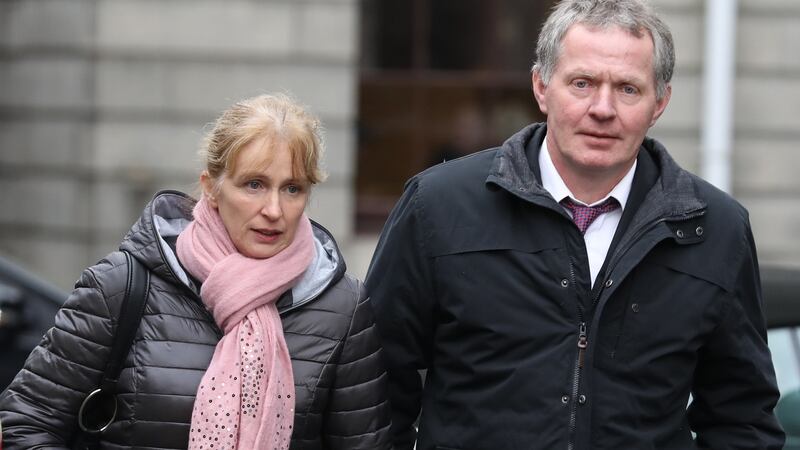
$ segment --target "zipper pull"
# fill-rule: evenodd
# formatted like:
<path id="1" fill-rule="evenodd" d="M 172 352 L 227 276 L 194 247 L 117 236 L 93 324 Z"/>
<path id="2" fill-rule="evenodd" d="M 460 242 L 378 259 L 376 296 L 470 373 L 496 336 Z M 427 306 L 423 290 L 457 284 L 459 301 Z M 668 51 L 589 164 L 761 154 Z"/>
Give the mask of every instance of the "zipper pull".
<path id="1" fill-rule="evenodd" d="M 579 349 L 578 360 L 578 367 L 581 368 L 583 367 L 584 356 L 585 350 L 588 345 L 587 331 L 585 322 L 581 322 L 579 328 L 579 335 L 577 345 Z"/>

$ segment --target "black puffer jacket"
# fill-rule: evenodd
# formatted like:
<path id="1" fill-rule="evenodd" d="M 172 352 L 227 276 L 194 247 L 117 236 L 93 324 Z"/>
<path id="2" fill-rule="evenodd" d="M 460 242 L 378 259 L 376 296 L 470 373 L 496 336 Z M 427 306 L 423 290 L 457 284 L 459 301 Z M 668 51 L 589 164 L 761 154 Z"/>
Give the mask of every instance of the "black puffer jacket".
<path id="1" fill-rule="evenodd" d="M 291 449 L 388 449 L 389 412 L 386 401 L 386 377 L 369 303 L 360 282 L 346 275 L 344 261 L 328 231 L 314 224 L 318 258 L 294 290 L 279 299 L 284 332 L 292 359 L 296 392 L 296 413 Z M 119 380 L 119 416 L 103 436 L 102 449 L 186 449 L 195 392 L 221 334 L 174 255 L 171 243 L 188 222 L 193 201 L 179 192 L 162 192 L 155 197 L 119 247 L 129 252 L 151 270 L 151 283 L 145 315 Z M 76 413 L 85 395 L 98 386 L 109 351 L 128 273 L 125 255 L 116 251 L 82 273 L 74 291 L 56 317 L 56 324 L 32 353 L 24 367 L 0 399 L 0 417 L 3 427 L 3 446 L 6 450 L 40 448 L 66 448 L 76 430 Z"/>

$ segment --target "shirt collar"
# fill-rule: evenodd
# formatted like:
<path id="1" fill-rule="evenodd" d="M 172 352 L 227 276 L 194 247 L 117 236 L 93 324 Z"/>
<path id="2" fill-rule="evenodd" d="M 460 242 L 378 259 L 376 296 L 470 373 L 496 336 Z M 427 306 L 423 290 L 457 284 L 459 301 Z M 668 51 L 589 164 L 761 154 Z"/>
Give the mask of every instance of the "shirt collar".
<path id="1" fill-rule="evenodd" d="M 539 155 L 539 163 L 541 175 L 542 186 L 552 195 L 555 200 L 559 202 L 568 196 L 577 203 L 585 205 L 586 204 L 576 199 L 564 182 L 554 165 L 550 156 L 547 144 L 547 137 L 543 139 Z M 623 211 L 630 194 L 634 175 L 637 164 L 636 159 L 634 163 L 626 174 L 614 187 L 606 196 L 593 204 L 588 206 L 593 206 L 603 202 L 610 197 L 614 197 L 619 203 Z"/>

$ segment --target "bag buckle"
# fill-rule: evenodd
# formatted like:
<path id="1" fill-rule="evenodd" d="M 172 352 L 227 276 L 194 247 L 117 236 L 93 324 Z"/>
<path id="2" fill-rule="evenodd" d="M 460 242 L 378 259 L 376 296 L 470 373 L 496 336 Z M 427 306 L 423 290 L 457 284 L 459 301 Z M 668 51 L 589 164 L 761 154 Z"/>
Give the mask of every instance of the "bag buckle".
<path id="1" fill-rule="evenodd" d="M 115 419 L 117 414 L 117 400 L 115 395 L 104 392 L 102 389 L 98 388 L 90 393 L 84 400 L 81 405 L 78 412 L 78 424 L 80 429 L 85 432 L 91 434 L 99 434 L 106 430 Z"/>

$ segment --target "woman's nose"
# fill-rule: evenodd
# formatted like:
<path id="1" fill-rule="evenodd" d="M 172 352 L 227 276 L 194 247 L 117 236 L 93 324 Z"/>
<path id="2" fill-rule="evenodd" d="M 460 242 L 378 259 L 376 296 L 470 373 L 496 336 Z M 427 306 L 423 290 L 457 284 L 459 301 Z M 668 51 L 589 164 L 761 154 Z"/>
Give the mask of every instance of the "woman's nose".
<path id="1" fill-rule="evenodd" d="M 279 219 L 282 215 L 282 211 L 279 194 L 276 192 L 274 193 L 270 193 L 265 196 L 264 204 L 263 204 L 261 212 L 262 214 L 271 220 L 275 220 Z"/>

